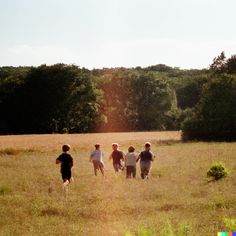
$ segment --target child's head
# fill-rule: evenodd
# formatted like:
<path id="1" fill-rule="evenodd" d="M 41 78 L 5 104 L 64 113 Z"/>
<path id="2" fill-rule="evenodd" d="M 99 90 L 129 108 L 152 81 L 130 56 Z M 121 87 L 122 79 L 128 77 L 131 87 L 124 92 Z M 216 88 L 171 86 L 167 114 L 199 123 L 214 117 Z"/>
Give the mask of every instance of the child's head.
<path id="1" fill-rule="evenodd" d="M 118 143 L 114 143 L 112 144 L 112 148 L 115 152 L 117 150 L 119 146 Z"/>
<path id="2" fill-rule="evenodd" d="M 132 146 L 131 145 L 128 149 L 128 153 L 129 152 L 131 153 L 135 151 L 135 148 Z"/>
<path id="3" fill-rule="evenodd" d="M 150 142 L 146 142 L 144 146 L 146 150 L 150 150 L 151 148 L 151 143 Z"/>
<path id="4" fill-rule="evenodd" d="M 70 145 L 66 144 L 62 146 L 62 151 L 65 152 L 69 151 L 70 149 Z"/>
<path id="5" fill-rule="evenodd" d="M 100 144 L 96 144 L 94 145 L 96 150 L 99 150 L 100 148 Z"/>

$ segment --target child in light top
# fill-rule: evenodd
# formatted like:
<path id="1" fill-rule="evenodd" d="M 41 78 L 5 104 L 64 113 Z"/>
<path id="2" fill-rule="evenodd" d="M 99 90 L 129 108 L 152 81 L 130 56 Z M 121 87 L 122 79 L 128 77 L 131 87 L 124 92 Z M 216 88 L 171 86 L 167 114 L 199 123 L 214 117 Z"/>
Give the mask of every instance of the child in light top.
<path id="1" fill-rule="evenodd" d="M 131 146 L 128 148 L 128 152 L 125 156 L 126 175 L 126 178 L 131 178 L 131 174 L 134 179 L 136 176 L 136 164 L 137 158 L 135 152 L 134 154 L 135 148 L 132 146 Z"/>
<path id="2" fill-rule="evenodd" d="M 103 157 L 104 155 L 100 149 L 100 144 L 95 144 L 95 150 L 91 153 L 90 157 L 90 161 L 93 163 L 94 171 L 95 176 L 97 176 L 97 170 L 100 170 L 103 176 L 104 176 L 104 168 Z"/>

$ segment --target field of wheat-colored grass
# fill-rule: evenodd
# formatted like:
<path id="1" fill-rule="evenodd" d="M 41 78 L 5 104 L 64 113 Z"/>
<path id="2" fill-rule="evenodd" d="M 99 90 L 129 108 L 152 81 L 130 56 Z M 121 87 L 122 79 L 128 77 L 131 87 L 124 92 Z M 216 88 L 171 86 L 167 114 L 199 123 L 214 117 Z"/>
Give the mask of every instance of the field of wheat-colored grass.
<path id="1" fill-rule="evenodd" d="M 138 133 L 120 133 L 61 135 L 57 134 L 47 135 L 0 136 L 0 235 L 49 235 L 134 236 L 154 235 L 167 236 L 175 235 L 180 236 L 189 235 L 198 236 L 202 235 L 211 236 L 217 235 L 217 232 L 233 230 L 236 225 L 236 163 L 235 159 L 236 143 L 207 143 L 201 142 L 181 143 L 180 138 L 180 132 L 140 132 Z M 135 145 L 137 152 L 141 151 L 145 141 L 150 141 L 152 145 L 152 150 L 156 156 L 151 172 L 149 180 L 141 180 L 140 176 L 139 165 L 137 165 L 137 178 L 126 180 L 125 173 L 115 174 L 112 168 L 112 163 L 107 159 L 111 151 L 111 142 L 118 142 L 125 153 L 129 145 Z M 63 196 L 62 185 L 59 166 L 55 164 L 55 160 L 61 151 L 61 146 L 64 142 L 70 144 L 75 165 L 73 169 L 74 182 L 69 186 L 67 197 Z M 105 161 L 106 179 L 99 175 L 94 177 L 92 165 L 88 162 L 89 154 L 96 142 L 100 143 L 105 154 L 104 163 Z M 230 171 L 229 176 L 219 181 L 209 181 L 206 176 L 209 166 L 216 161 L 222 161 Z"/>

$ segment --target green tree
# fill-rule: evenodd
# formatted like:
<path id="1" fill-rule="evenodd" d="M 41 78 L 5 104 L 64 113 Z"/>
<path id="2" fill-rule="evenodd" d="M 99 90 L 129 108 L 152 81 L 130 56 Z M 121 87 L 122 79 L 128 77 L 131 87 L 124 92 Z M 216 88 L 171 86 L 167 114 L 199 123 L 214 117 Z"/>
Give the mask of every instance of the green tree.
<path id="1" fill-rule="evenodd" d="M 49 66 L 43 65 L 36 68 L 32 68 L 27 77 L 24 86 L 21 90 L 17 99 L 22 105 L 16 109 L 16 114 L 18 118 L 17 123 L 18 124 L 17 131 L 24 133 L 40 133 L 63 132 L 88 132 L 94 128 L 94 120 L 98 112 L 98 107 L 96 95 L 91 78 L 88 71 L 84 69 L 80 69 L 76 66 L 72 65 L 56 64 L 57 65 Z"/>
<path id="2" fill-rule="evenodd" d="M 172 103 L 172 91 L 167 82 L 166 81 L 155 77 L 153 73 L 144 73 L 146 74 L 141 74 L 137 76 L 133 77 L 131 86 L 133 95 L 131 96 L 132 100 L 133 114 L 136 114 L 136 125 L 139 130 L 161 130 L 165 129 L 164 123 L 165 113 L 171 109 Z"/>
<path id="3" fill-rule="evenodd" d="M 195 112 L 192 116 L 185 120 L 183 127 L 185 139 L 196 139 L 219 140 L 234 140 L 236 136 L 236 77 L 231 75 L 221 74 L 223 75 L 218 75 L 211 79 L 204 87 L 201 97 L 200 101 L 195 110 Z"/>

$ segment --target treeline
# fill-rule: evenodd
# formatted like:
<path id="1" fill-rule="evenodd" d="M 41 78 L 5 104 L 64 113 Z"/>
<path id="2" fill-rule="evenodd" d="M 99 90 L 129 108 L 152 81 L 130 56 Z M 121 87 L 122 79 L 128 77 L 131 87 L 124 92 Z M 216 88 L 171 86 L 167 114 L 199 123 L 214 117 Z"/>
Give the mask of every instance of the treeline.
<path id="1" fill-rule="evenodd" d="M 107 68 L 90 70 L 73 65 L 58 64 L 50 66 L 42 65 L 38 67 L 0 67 L 0 107 L 1 111 L 0 122 L 0 134 L 42 133 L 67 133 L 90 132 L 162 130 L 176 130 L 183 129 L 183 139 L 231 139 L 235 137 L 236 113 L 236 56 L 226 59 L 223 52 L 221 55 L 215 58 L 209 69 L 197 70 L 182 70 L 178 68 L 174 68 L 161 64 L 144 68 L 139 67 L 133 68 Z"/>

